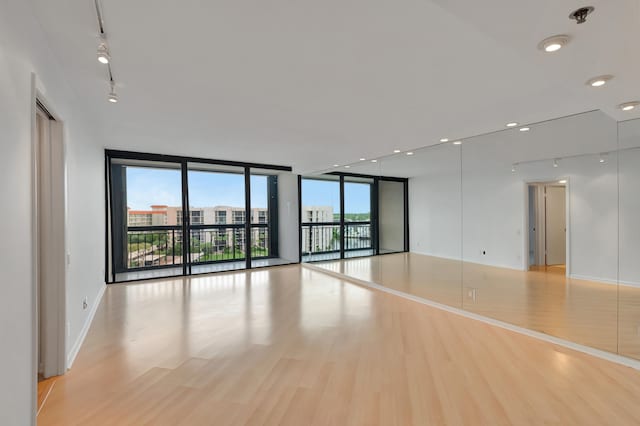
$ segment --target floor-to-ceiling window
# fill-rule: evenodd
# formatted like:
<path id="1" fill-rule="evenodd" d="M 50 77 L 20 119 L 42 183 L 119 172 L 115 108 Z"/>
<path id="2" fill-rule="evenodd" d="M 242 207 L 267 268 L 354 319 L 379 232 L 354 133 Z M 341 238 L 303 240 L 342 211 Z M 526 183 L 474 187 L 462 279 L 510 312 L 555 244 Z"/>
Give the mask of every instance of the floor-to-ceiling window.
<path id="1" fill-rule="evenodd" d="M 404 251 L 408 250 L 408 233 L 406 217 L 408 211 L 406 194 L 408 179 L 338 173 L 333 173 L 311 177 L 301 177 L 300 182 L 301 201 L 300 217 L 301 261 L 307 262 L 366 256 Z"/>
<path id="2" fill-rule="evenodd" d="M 341 182 L 340 177 L 327 175 L 322 177 L 310 178 L 301 178 L 301 252 L 303 261 L 309 261 L 339 259 L 342 251 L 340 226 L 341 222 Z"/>
<path id="3" fill-rule="evenodd" d="M 247 241 L 245 229 L 245 175 L 243 167 L 189 162 L 187 175 L 188 181 L 189 229 L 190 273 L 198 273 L 242 269 L 246 267 L 246 249 Z M 180 209 L 178 216 L 180 222 L 183 216 Z"/>
<path id="4" fill-rule="evenodd" d="M 293 260 L 279 259 L 278 234 L 278 174 L 290 181 L 290 167 L 268 166 L 115 151 L 107 151 L 108 217 L 106 273 L 108 282 L 112 282 L 213 272 L 288 263 Z M 297 227 L 297 219 L 288 226 Z"/>
<path id="5" fill-rule="evenodd" d="M 373 221 L 373 214 L 372 195 L 375 187 L 373 178 L 345 176 L 344 179 L 344 258 L 353 257 L 376 255 L 375 244 L 375 239 Z"/>

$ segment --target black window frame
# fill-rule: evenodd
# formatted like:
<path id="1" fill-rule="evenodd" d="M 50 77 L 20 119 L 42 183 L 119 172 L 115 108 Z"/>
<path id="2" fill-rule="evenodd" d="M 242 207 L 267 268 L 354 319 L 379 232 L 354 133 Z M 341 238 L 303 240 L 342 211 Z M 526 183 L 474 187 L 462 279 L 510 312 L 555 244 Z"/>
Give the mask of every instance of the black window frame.
<path id="1" fill-rule="evenodd" d="M 123 216 L 114 214 L 114 198 L 112 168 L 112 159 L 172 163 L 179 167 L 181 172 L 182 204 L 183 219 L 181 224 L 182 238 L 182 252 L 183 260 L 182 265 L 166 265 L 173 268 L 182 267 L 182 273 L 172 276 L 181 276 L 196 275 L 191 271 L 192 264 L 189 253 L 190 246 L 191 218 L 188 196 L 188 163 L 197 163 L 237 167 L 242 168 L 245 181 L 245 223 L 240 225 L 245 231 L 245 269 L 255 269 L 263 266 L 252 267 L 252 253 L 250 179 L 252 169 L 270 170 L 276 172 L 292 172 L 292 167 L 279 165 L 243 162 L 184 156 L 105 149 L 105 280 L 106 284 L 127 282 L 127 280 L 117 280 L 117 274 L 122 272 L 122 265 L 116 266 L 116 249 L 113 241 L 119 241 L 126 245 L 127 239 L 122 236 L 115 238 L 114 234 L 127 228 L 122 224 Z M 269 257 L 276 257 L 278 253 L 277 245 L 278 241 L 277 235 L 278 231 L 277 174 L 269 180 L 269 220 L 267 224 L 271 236 Z M 154 267 L 136 268 L 136 270 L 159 269 L 164 266 L 152 266 Z M 121 208 L 121 201 L 116 200 L 115 208 Z M 130 281 L 139 281 L 144 279 L 136 279 Z M 126 181 L 119 183 L 126 185 Z M 123 251 L 123 246 L 118 249 Z"/>

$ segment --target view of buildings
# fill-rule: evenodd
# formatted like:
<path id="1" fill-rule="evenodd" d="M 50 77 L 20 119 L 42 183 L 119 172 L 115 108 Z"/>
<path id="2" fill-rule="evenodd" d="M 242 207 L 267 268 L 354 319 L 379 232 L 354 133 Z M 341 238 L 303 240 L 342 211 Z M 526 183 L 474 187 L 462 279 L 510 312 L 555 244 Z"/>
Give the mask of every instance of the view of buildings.
<path id="1" fill-rule="evenodd" d="M 177 265 L 182 263 L 182 232 L 180 228 L 183 218 L 182 206 L 151 205 L 149 210 L 139 210 L 127 209 L 128 238 L 127 263 L 129 268 L 146 267 L 160 265 Z M 241 207 L 223 206 L 190 208 L 191 240 L 190 254 L 192 263 L 245 259 L 245 229 L 243 225 L 245 221 L 245 209 Z M 315 253 L 340 251 L 340 227 L 335 217 L 333 206 L 302 206 L 302 253 Z M 371 225 L 359 223 L 345 226 L 345 249 L 371 248 Z M 269 226 L 252 227 L 252 257 L 265 257 L 269 255 Z M 251 213 L 251 224 L 268 225 L 268 208 L 252 208 Z M 370 219 L 368 215 L 359 215 L 354 219 L 346 219 L 346 222 Z M 135 229 L 139 227 L 167 227 L 158 229 Z"/>

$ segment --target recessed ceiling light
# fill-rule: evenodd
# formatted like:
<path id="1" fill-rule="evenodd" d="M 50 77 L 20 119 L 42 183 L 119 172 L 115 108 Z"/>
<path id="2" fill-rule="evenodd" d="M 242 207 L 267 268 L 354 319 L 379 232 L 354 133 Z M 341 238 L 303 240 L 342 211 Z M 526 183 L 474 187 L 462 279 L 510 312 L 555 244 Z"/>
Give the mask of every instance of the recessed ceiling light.
<path id="1" fill-rule="evenodd" d="M 518 123 L 516 122 L 510 122 L 506 124 L 506 127 L 514 127 L 518 125 Z"/>
<path id="2" fill-rule="evenodd" d="M 603 76 L 598 76 L 590 79 L 585 83 L 593 87 L 600 87 L 604 85 L 614 77 L 611 75 L 601 75 Z"/>
<path id="3" fill-rule="evenodd" d="M 567 180 L 566 180 L 562 179 L 564 180 L 559 180 L 558 183 L 561 184 L 566 184 L 567 182 Z"/>
<path id="4" fill-rule="evenodd" d="M 632 101 L 634 102 L 627 102 L 619 105 L 619 108 L 624 111 L 629 111 L 634 109 L 635 107 L 640 105 L 640 102 L 636 101 Z"/>
<path id="5" fill-rule="evenodd" d="M 350 168 L 350 166 L 349 165 L 345 165 L 344 168 Z"/>
<path id="6" fill-rule="evenodd" d="M 521 127 L 519 130 L 519 131 L 524 132 L 526 132 L 530 130 L 530 128 L 528 127 Z"/>
<path id="7" fill-rule="evenodd" d="M 537 45 L 539 49 L 549 53 L 558 51 L 568 43 L 570 39 L 570 37 L 566 35 L 557 35 L 550 37 L 543 40 Z"/>
<path id="8" fill-rule="evenodd" d="M 449 139 L 447 138 L 442 138 L 441 137 L 440 142 L 444 143 L 449 141 Z"/>
<path id="9" fill-rule="evenodd" d="M 401 151 L 397 149 L 392 152 L 396 153 L 400 153 Z"/>
<path id="10" fill-rule="evenodd" d="M 454 140 L 453 145 L 461 145 L 462 143 L 462 141 L 455 141 Z"/>
<path id="11" fill-rule="evenodd" d="M 333 167 L 339 167 L 339 165 L 338 164 L 334 164 Z"/>
<path id="12" fill-rule="evenodd" d="M 365 158 L 360 158 L 360 161 L 364 161 L 367 159 Z"/>
<path id="13" fill-rule="evenodd" d="M 378 161 L 376 159 L 372 159 L 371 161 L 372 163 L 376 163 Z"/>
<path id="14" fill-rule="evenodd" d="M 413 152 L 407 152 L 406 155 L 410 156 L 414 154 Z"/>

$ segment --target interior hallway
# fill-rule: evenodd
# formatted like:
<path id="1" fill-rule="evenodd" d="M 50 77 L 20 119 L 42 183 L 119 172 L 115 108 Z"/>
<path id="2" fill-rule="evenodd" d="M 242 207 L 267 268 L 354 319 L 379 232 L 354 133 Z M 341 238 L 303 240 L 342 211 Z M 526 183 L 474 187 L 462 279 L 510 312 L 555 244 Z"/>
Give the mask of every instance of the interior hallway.
<path id="1" fill-rule="evenodd" d="M 72 369 L 57 381 L 37 421 L 41 425 L 103 425 L 346 424 L 564 424 L 640 424 L 637 396 L 640 392 L 640 372 L 632 369 L 375 290 L 368 289 L 298 264 L 251 271 L 108 286 L 85 342 Z M 369 259 L 386 261 L 403 256 L 388 255 Z"/>

